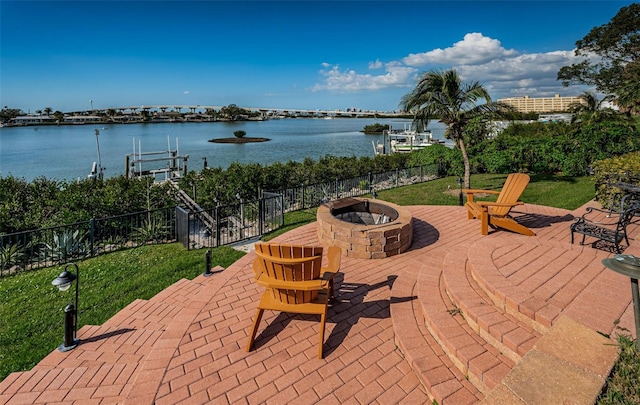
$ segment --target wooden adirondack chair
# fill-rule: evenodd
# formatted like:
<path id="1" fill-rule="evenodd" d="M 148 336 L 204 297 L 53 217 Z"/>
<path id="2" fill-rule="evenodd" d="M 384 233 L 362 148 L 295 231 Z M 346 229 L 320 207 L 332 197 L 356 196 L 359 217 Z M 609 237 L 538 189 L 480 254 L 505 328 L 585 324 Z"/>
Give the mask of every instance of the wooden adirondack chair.
<path id="1" fill-rule="evenodd" d="M 529 175 L 522 173 L 512 173 L 508 175 L 501 191 L 490 190 L 464 189 L 462 191 L 467 194 L 467 201 L 465 205 L 468 211 L 468 219 L 478 218 L 481 223 L 481 231 L 482 235 L 487 235 L 489 226 L 503 228 L 518 233 L 529 236 L 534 236 L 535 234 L 532 230 L 516 222 L 509 214 L 513 206 L 525 204 L 519 198 L 527 186 L 530 180 Z M 480 193 L 498 195 L 496 202 L 482 201 L 474 201 L 474 194 Z"/>
<path id="2" fill-rule="evenodd" d="M 246 350 L 247 352 L 251 350 L 264 310 L 270 310 L 306 314 L 316 314 L 321 315 L 319 337 L 318 358 L 323 358 L 323 347 L 327 308 L 329 300 L 334 297 L 333 280 L 339 270 L 341 259 L 341 251 L 339 247 L 330 247 L 327 252 L 328 266 L 322 267 L 323 247 L 270 244 L 255 244 L 256 258 L 253 263 L 253 270 L 257 284 L 266 287 L 259 304 Z"/>

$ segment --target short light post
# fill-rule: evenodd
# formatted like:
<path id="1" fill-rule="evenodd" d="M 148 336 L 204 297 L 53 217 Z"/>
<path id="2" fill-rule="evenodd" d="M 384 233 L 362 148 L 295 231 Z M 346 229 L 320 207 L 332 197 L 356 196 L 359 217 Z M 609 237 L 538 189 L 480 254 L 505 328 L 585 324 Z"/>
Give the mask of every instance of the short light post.
<path id="1" fill-rule="evenodd" d="M 459 186 L 459 205 L 461 206 L 465 205 L 463 203 L 463 197 L 462 186 L 463 182 L 462 178 L 459 177 L 457 181 L 457 182 Z"/>
<path id="2" fill-rule="evenodd" d="M 202 275 L 205 277 L 208 277 L 212 275 L 211 268 L 211 262 L 212 258 L 210 249 L 209 251 L 208 249 L 205 254 L 205 270 Z"/>
<path id="3" fill-rule="evenodd" d="M 75 306 L 72 304 L 67 305 L 64 309 L 64 342 L 58 347 L 58 351 L 65 352 L 75 348 L 79 343 L 79 339 L 77 339 L 77 327 L 78 305 L 79 277 L 79 267 L 74 263 L 68 263 L 65 267 L 64 271 L 55 279 L 52 281 L 52 285 L 56 286 L 61 291 L 67 291 L 75 280 L 76 281 L 75 292 Z M 75 274 L 67 269 L 72 266 L 75 267 L 76 273 Z"/>

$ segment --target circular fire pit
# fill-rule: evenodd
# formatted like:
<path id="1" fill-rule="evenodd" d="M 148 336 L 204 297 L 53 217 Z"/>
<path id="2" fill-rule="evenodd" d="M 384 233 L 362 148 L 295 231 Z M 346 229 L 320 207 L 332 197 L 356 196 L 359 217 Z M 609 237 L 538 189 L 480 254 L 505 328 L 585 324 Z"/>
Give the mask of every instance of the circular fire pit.
<path id="1" fill-rule="evenodd" d="M 339 246 L 345 256 L 368 259 L 373 259 L 389 257 L 406 251 L 411 246 L 413 234 L 411 214 L 404 208 L 388 202 L 358 198 L 346 198 L 321 205 L 317 212 L 317 232 L 319 240 L 333 246 Z"/>

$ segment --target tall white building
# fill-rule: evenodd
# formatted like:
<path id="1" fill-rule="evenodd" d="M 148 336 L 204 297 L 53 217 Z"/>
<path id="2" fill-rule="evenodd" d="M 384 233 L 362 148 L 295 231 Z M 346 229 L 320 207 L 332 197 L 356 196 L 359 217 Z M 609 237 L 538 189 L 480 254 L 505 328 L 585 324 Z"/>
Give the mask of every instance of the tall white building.
<path id="1" fill-rule="evenodd" d="M 557 94 L 553 97 L 548 97 L 532 98 L 528 96 L 507 98 L 497 100 L 497 101 L 511 106 L 520 112 L 526 113 L 531 112 L 543 113 L 558 112 L 565 112 L 569 111 L 569 105 L 576 103 L 585 103 L 579 96 L 562 97 Z"/>

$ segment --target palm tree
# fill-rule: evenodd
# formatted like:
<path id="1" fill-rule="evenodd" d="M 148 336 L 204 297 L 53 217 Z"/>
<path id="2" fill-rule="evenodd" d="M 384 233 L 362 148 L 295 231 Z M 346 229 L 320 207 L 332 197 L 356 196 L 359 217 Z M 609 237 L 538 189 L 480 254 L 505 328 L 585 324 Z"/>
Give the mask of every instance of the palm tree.
<path id="1" fill-rule="evenodd" d="M 573 103 L 569 106 L 569 110 L 575 114 L 571 122 L 578 122 L 582 121 L 582 118 L 586 118 L 586 123 L 598 122 L 602 120 L 605 116 L 609 116 L 614 114 L 613 110 L 604 107 L 605 103 L 609 101 L 612 97 L 611 96 L 607 96 L 601 99 L 594 93 L 589 91 L 585 91 L 579 96 L 580 102 Z"/>
<path id="2" fill-rule="evenodd" d="M 445 71 L 435 70 L 424 73 L 413 91 L 402 97 L 400 105 L 403 110 L 414 112 L 414 119 L 412 125 L 418 131 L 425 130 L 430 120 L 437 118 L 447 126 L 445 133 L 446 138 L 453 140 L 462 153 L 464 165 L 464 188 L 470 188 L 470 165 L 465 143 L 464 131 L 466 126 L 473 118 L 493 114 L 503 115 L 511 110 L 506 106 L 498 103 L 492 103 L 488 92 L 479 82 L 463 83 L 455 68 Z M 486 104 L 475 104 L 482 99 L 486 100 Z"/>

